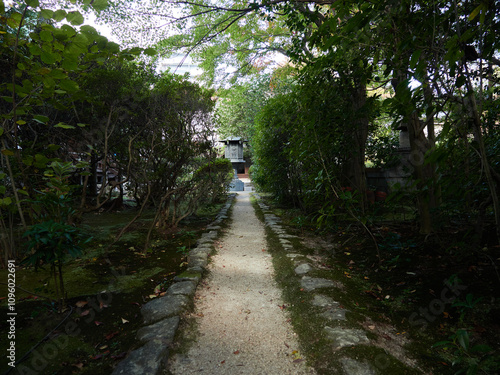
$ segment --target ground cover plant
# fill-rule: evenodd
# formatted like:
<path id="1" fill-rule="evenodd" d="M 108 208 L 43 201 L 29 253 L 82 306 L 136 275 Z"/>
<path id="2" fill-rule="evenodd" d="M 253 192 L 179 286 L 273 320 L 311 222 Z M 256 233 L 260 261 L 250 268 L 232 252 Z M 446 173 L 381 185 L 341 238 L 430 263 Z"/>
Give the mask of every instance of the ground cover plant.
<path id="1" fill-rule="evenodd" d="M 154 219 L 154 211 L 149 211 L 128 230 L 118 242 L 115 237 L 135 214 L 134 208 L 124 212 L 83 215 L 82 232 L 93 236 L 92 240 L 82 248 L 82 253 L 65 264 L 66 306 L 61 312 L 58 308 L 56 286 L 50 272 L 49 264 L 35 272 L 32 267 L 20 266 L 16 269 L 16 282 L 19 287 L 16 291 L 16 342 L 17 360 L 24 359 L 16 365 L 18 373 L 37 373 L 71 374 L 75 372 L 85 374 L 109 374 L 117 363 L 122 359 L 137 345 L 136 332 L 142 325 L 141 306 L 152 299 L 160 297 L 173 282 L 173 278 L 185 269 L 187 252 L 194 246 L 197 238 L 218 211 L 219 204 L 207 208 L 168 234 L 155 232 L 149 249 L 143 250 L 144 240 L 148 234 L 150 221 Z M 9 325 L 2 321 L 0 328 L 1 334 L 7 336 Z M 2 298 L 0 310 L 3 314 L 8 313 L 6 299 Z M 8 363 L 2 362 L 1 372 L 9 371 Z M 2 296 L 6 294 L 6 285 L 1 284 Z M 7 270 L 1 270 L 1 275 L 6 275 Z"/>
<path id="2" fill-rule="evenodd" d="M 413 221 L 390 220 L 370 225 L 370 229 L 377 239 L 381 259 L 377 255 L 372 240 L 363 228 L 350 221 L 338 221 L 335 229 L 318 229 L 316 222 L 301 216 L 301 212 L 274 204 L 271 196 L 262 193 L 262 197 L 283 220 L 290 232 L 299 235 L 300 241 L 293 244 L 319 263 L 327 272 L 321 276 L 339 281 L 344 286 L 340 291 L 332 291 L 332 297 L 348 310 L 347 317 L 375 335 L 371 338 L 390 355 L 405 359 L 411 366 L 405 370 L 394 359 L 381 362 L 374 361 L 376 366 L 383 364 L 383 373 L 495 374 L 500 370 L 499 331 L 498 321 L 500 280 L 497 267 L 500 251 L 494 236 L 478 251 L 474 251 L 467 239 L 471 229 L 463 224 L 449 225 L 433 236 L 422 236 Z M 305 297 L 298 285 L 288 285 L 293 278 L 293 267 L 280 247 L 279 242 L 271 237 L 270 242 L 273 249 L 278 282 L 283 283 L 285 296 L 292 312 L 292 320 L 299 334 L 310 361 L 320 373 L 328 374 L 336 367 L 338 358 L 332 356 L 331 345 L 322 341 L 322 326 L 315 322 L 306 311 L 301 310 Z M 360 351 L 361 358 L 377 359 L 382 352 L 372 349 L 373 353 Z"/>

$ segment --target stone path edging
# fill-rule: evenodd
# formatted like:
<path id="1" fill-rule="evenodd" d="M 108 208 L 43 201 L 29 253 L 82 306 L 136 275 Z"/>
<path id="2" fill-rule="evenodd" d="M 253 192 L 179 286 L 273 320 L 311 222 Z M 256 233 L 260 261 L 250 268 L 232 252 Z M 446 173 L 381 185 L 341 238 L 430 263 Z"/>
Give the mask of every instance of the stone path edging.
<path id="1" fill-rule="evenodd" d="M 228 213 L 236 194 L 230 194 L 229 198 L 212 223 L 206 229 L 210 232 L 203 233 L 196 243 L 196 247 L 188 253 L 188 268 L 182 273 L 174 278 L 175 283 L 171 285 L 164 296 L 151 300 L 142 306 L 141 311 L 144 320 L 145 326 L 138 330 L 137 339 L 144 345 L 129 353 L 127 357 L 118 364 L 111 375 L 140 375 L 144 374 L 153 375 L 159 374 L 165 369 L 168 358 L 168 348 L 173 341 L 180 321 L 180 314 L 187 310 L 192 304 L 192 298 L 208 264 L 208 256 L 212 253 L 214 240 L 219 236 L 220 224 L 228 218 Z"/>
<path id="2" fill-rule="evenodd" d="M 338 350 L 345 347 L 360 345 L 367 345 L 371 343 L 364 330 L 342 327 L 342 321 L 346 320 L 345 314 L 347 310 L 341 308 L 340 304 L 329 297 L 320 294 L 320 290 L 338 287 L 338 282 L 322 278 L 308 276 L 309 273 L 315 270 L 315 267 L 309 263 L 307 258 L 301 254 L 294 252 L 294 247 L 290 239 L 299 238 L 295 235 L 287 234 L 285 229 L 281 224 L 281 219 L 272 213 L 267 205 L 263 203 L 258 193 L 253 193 L 264 216 L 264 223 L 278 238 L 281 245 L 287 253 L 287 257 L 291 259 L 295 264 L 295 273 L 300 280 L 300 285 L 303 291 L 307 292 L 314 293 L 313 305 L 322 309 L 321 315 L 327 323 L 324 328 L 326 336 L 332 344 L 332 350 Z M 367 362 L 349 358 L 342 358 L 341 363 L 344 375 L 375 375 L 375 369 Z M 328 324 L 334 322 L 339 323 L 332 328 Z"/>

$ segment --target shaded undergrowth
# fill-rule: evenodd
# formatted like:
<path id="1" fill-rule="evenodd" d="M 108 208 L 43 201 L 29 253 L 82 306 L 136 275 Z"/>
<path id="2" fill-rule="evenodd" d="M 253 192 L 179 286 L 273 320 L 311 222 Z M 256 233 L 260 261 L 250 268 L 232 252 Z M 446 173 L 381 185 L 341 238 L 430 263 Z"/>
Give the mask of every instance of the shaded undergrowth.
<path id="1" fill-rule="evenodd" d="M 410 221 L 394 221 L 370 227 L 378 241 L 381 255 L 379 259 L 371 241 L 363 230 L 347 223 L 338 223 L 333 231 L 319 230 L 296 211 L 272 207 L 272 211 L 281 217 L 288 232 L 298 235 L 300 239 L 292 239 L 295 253 L 299 253 L 304 257 L 293 260 L 287 256 L 275 234 L 267 227 L 268 241 L 273 254 L 277 280 L 283 289 L 283 296 L 307 358 L 320 374 L 337 374 L 341 358 L 368 360 L 379 374 L 409 374 L 426 373 L 455 374 L 459 373 L 496 374 L 500 370 L 498 317 L 500 310 L 499 293 L 500 282 L 497 269 L 500 248 L 491 245 L 481 251 L 468 251 L 467 231 L 456 227 L 427 238 L 416 233 Z M 319 309 L 311 306 L 312 294 L 301 291 L 300 278 L 294 272 L 295 265 L 306 261 L 315 265 L 316 270 L 307 276 L 328 278 L 336 281 L 338 287 L 318 292 L 331 297 L 347 310 L 345 326 L 365 329 L 372 344 L 334 350 L 325 335 L 324 326 L 335 327 L 339 322 L 328 322 L 319 315 Z M 263 212 L 255 205 L 259 217 L 263 220 Z M 273 201 L 262 197 L 270 207 Z"/>
<path id="2" fill-rule="evenodd" d="M 186 268 L 186 254 L 220 208 L 219 204 L 184 222 L 175 230 L 168 233 L 156 233 L 150 247 L 145 252 L 142 245 L 150 226 L 150 214 L 135 223 L 119 241 L 113 244 L 114 237 L 135 213 L 129 212 L 99 214 L 86 216 L 81 226 L 94 238 L 82 256 L 66 263 L 64 273 L 67 293 L 68 309 L 58 314 L 54 301 L 54 286 L 48 269 L 41 269 L 36 272 L 31 268 L 17 266 L 16 271 L 16 284 L 23 288 L 16 291 L 16 360 L 20 360 L 36 344 L 40 344 L 10 373 L 74 374 L 109 374 L 117 363 L 139 344 L 136 339 L 136 332 L 142 324 L 140 309 L 143 304 L 162 295 L 172 283 L 175 276 Z M 8 325 L 3 320 L 0 326 L 0 336 L 7 337 Z M 6 317 L 6 302 L 2 301 L 0 312 Z M 0 369 L 2 373 L 10 369 L 3 360 Z M 6 287 L 1 285 L 0 296 L 6 295 Z M 4 280 L 6 270 L 0 270 Z"/>

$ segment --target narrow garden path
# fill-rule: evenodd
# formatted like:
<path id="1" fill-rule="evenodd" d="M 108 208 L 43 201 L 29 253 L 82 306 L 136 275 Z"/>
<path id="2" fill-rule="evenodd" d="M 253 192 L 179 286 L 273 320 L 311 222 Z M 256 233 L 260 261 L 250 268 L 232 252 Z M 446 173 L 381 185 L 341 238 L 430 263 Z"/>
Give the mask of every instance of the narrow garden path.
<path id="1" fill-rule="evenodd" d="M 197 338 L 187 353 L 177 354 L 170 359 L 169 371 L 173 374 L 253 374 L 315 374 L 299 356 L 298 343 L 280 297 L 281 293 L 273 278 L 274 273 L 271 258 L 268 252 L 263 224 L 257 218 L 250 202 L 249 192 L 239 192 L 233 210 L 233 220 L 228 232 L 220 244 L 216 254 L 208 268 L 210 274 L 198 287 L 195 296 L 195 314 L 198 327 Z"/>

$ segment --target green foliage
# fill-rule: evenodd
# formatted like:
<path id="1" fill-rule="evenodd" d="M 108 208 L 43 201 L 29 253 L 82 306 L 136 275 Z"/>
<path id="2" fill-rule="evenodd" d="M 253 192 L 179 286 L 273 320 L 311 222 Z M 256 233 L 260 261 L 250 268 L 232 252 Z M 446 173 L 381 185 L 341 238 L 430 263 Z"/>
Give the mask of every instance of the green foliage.
<path id="1" fill-rule="evenodd" d="M 472 375 L 480 373 L 492 373 L 489 371 L 494 371 L 499 369 L 498 364 L 492 356 L 493 349 L 487 345 L 471 343 L 471 338 L 468 329 L 459 329 L 451 335 L 448 340 L 439 342 L 433 345 L 434 348 L 441 348 L 443 353 L 443 357 L 451 362 L 452 366 L 458 368 L 456 375 L 461 374 Z"/>
<path id="2" fill-rule="evenodd" d="M 201 185 L 199 189 L 201 195 L 203 196 L 202 201 L 212 204 L 222 201 L 226 196 L 233 177 L 233 170 L 231 162 L 227 159 L 223 158 L 217 158 L 219 159 L 212 160 L 198 168 L 195 173 L 193 180 Z"/>
<path id="3" fill-rule="evenodd" d="M 84 235 L 79 229 L 67 224 L 49 220 L 31 226 L 29 230 L 24 233 L 23 237 L 27 238 L 26 246 L 29 254 L 23 263 L 34 266 L 36 268 L 48 264 L 54 265 L 66 262 L 68 256 L 74 258 L 79 257 L 82 253 L 82 246 L 90 241 L 91 237 Z"/>
<path id="4" fill-rule="evenodd" d="M 279 202 L 291 204 L 311 212 L 316 212 L 322 226 L 335 215 L 338 208 L 354 207 L 360 200 L 359 193 L 342 190 L 341 187 L 347 179 L 343 177 L 345 165 L 352 160 L 353 139 L 362 126 L 357 122 L 370 112 L 370 102 L 356 111 L 351 100 L 346 99 L 347 94 L 354 92 L 356 83 L 347 79 L 334 78 L 329 70 L 312 69 L 302 72 L 295 86 L 289 87 L 289 92 L 270 98 L 258 117 L 256 131 L 253 144 L 255 163 L 252 173 L 254 181 L 262 189 L 272 193 Z"/>
<path id="5" fill-rule="evenodd" d="M 59 302 L 59 309 L 63 310 L 65 303 L 65 293 L 62 267 L 68 256 L 75 258 L 82 254 L 82 246 L 90 241 L 91 237 L 85 236 L 80 230 L 69 223 L 74 213 L 68 198 L 70 187 L 68 183 L 68 177 L 75 170 L 71 162 L 65 163 L 53 162 L 45 173 L 46 179 L 46 191 L 39 192 L 40 198 L 32 201 L 32 206 L 36 214 L 37 223 L 31 226 L 22 236 L 27 239 L 26 245 L 28 254 L 23 263 L 34 266 L 35 270 L 41 266 L 50 264 L 54 278 L 56 290 Z"/>

